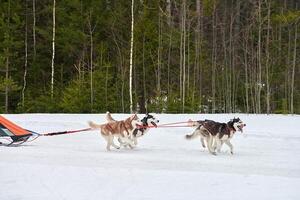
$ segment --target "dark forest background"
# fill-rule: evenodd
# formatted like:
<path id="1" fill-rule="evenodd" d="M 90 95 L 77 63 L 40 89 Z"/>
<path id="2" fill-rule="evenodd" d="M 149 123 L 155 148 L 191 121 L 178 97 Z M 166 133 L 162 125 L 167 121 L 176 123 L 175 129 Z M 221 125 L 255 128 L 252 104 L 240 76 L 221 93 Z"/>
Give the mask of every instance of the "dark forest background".
<path id="1" fill-rule="evenodd" d="M 299 57 L 300 13 L 298 0 L 139 0 L 127 0 L 0 0 L 0 113 L 39 112 L 73 112 L 77 113 L 126 112 L 130 112 L 129 81 L 131 25 L 131 6 L 134 2 L 133 73 L 132 79 L 133 109 L 138 112 L 195 113 L 201 112 L 220 113 L 242 112 L 247 113 L 300 113 L 300 61 Z"/>

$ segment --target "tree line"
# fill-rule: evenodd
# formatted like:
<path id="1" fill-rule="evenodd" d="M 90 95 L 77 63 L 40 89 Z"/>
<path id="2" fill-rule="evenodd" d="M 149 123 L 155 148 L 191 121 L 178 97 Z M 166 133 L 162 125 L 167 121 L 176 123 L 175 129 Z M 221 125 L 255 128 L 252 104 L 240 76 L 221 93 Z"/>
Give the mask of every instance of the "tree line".
<path id="1" fill-rule="evenodd" d="M 196 113 L 202 112 L 211 113 L 230 113 L 234 112 L 255 113 L 300 113 L 300 68 L 299 51 L 300 17 L 299 2 L 295 0 L 135 0 L 125 1 L 102 0 L 0 0 L 0 113 L 42 112 L 98 113 L 107 111 L 116 112 L 129 112 L 133 110 L 139 112 Z"/>

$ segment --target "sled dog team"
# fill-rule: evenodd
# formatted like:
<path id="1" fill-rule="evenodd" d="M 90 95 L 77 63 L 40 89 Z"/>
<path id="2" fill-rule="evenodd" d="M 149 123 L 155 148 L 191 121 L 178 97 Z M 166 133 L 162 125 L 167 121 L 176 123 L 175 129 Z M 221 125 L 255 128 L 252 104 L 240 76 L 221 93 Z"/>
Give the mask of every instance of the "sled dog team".
<path id="1" fill-rule="evenodd" d="M 117 149 L 121 147 L 125 147 L 134 148 L 137 144 L 137 138 L 138 138 L 144 135 L 148 132 L 150 127 L 157 127 L 158 120 L 152 115 L 147 113 L 141 121 L 136 114 L 134 114 L 124 120 L 117 121 L 113 118 L 109 112 L 107 112 L 106 117 L 107 123 L 103 124 L 96 124 L 90 121 L 88 122 L 90 127 L 94 129 L 100 129 L 101 134 L 107 143 L 106 149 L 110 151 L 111 146 Z M 221 148 L 224 143 L 230 148 L 230 153 L 233 154 L 233 146 L 230 141 L 233 137 L 236 131 L 243 132 L 243 129 L 246 125 L 239 118 L 235 118 L 226 123 L 221 123 L 211 120 L 189 121 L 190 126 L 196 127 L 192 134 L 186 135 L 186 139 L 193 139 L 199 137 L 201 141 L 203 148 L 207 148 L 209 153 L 213 155 L 220 152 Z M 119 143 L 119 146 L 113 142 L 115 137 Z"/>

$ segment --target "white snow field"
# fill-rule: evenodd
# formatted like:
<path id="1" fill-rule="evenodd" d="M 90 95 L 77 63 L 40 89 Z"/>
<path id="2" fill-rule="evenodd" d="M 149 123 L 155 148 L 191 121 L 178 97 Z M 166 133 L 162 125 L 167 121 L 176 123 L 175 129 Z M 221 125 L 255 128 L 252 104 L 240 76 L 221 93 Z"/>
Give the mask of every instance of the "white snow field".
<path id="1" fill-rule="evenodd" d="M 189 141 L 184 138 L 185 134 L 193 132 L 193 128 L 153 128 L 144 137 L 140 138 L 138 146 L 132 150 L 124 148 L 119 150 L 112 148 L 111 152 L 106 151 L 106 144 L 98 131 L 92 131 L 48 137 L 41 137 L 30 143 L 26 143 L 18 147 L 0 147 L 0 200 L 149 200 L 209 200 L 214 199 L 237 200 L 300 200 L 300 115 L 284 115 L 206 114 L 156 114 L 161 123 L 168 123 L 181 121 L 210 119 L 222 122 L 226 122 L 234 117 L 239 117 L 247 124 L 243 134 L 237 132 L 232 141 L 234 148 L 234 155 L 230 155 L 227 146 L 223 146 L 221 153 L 216 156 L 210 155 L 201 145 L 199 139 Z M 19 114 L 17 115 L 2 115 L 24 128 L 41 133 L 87 128 L 87 120 L 103 123 L 105 114 Z M 130 114 L 112 114 L 117 119 L 124 119 Z"/>

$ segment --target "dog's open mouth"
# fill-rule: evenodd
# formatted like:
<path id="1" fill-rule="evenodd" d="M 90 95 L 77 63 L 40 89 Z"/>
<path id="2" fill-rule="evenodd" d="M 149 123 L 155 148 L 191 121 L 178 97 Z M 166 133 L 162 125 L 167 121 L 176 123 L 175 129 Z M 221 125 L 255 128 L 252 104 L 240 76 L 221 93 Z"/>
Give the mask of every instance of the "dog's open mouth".
<path id="1" fill-rule="evenodd" d="M 155 122 L 151 122 L 151 124 L 155 127 L 157 127 L 157 124 Z"/>
<path id="2" fill-rule="evenodd" d="M 238 125 L 237 127 L 242 134 L 243 132 L 243 127 L 247 125 L 245 124 L 241 124 L 243 125 Z"/>

